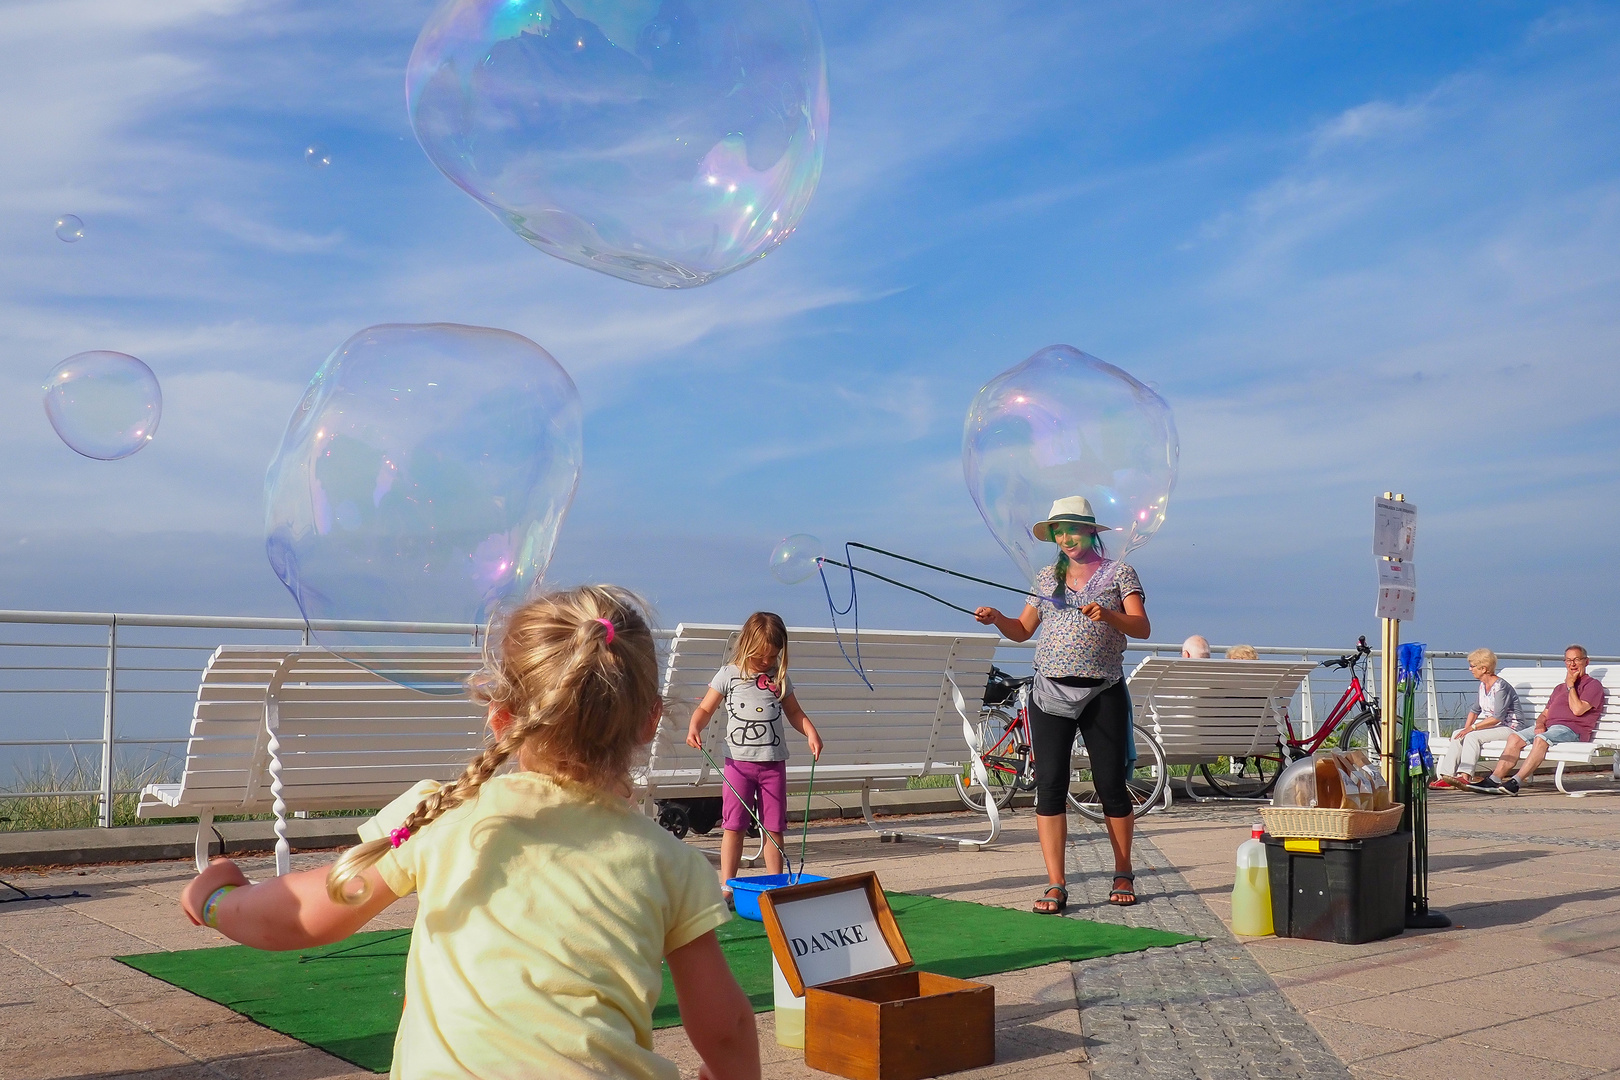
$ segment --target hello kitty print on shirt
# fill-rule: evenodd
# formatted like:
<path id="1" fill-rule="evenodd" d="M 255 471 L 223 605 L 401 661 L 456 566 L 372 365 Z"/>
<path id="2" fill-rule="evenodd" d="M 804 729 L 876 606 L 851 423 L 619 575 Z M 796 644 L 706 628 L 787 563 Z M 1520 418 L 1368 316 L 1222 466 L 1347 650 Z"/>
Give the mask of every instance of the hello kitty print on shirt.
<path id="1" fill-rule="evenodd" d="M 728 758 L 739 761 L 766 762 L 788 760 L 789 752 L 784 733 L 783 700 L 792 694 L 791 680 L 784 676 L 783 685 L 778 688 L 766 674 L 744 676 L 737 665 L 729 664 L 720 669 L 708 686 L 723 695 L 726 708 L 725 754 Z"/>

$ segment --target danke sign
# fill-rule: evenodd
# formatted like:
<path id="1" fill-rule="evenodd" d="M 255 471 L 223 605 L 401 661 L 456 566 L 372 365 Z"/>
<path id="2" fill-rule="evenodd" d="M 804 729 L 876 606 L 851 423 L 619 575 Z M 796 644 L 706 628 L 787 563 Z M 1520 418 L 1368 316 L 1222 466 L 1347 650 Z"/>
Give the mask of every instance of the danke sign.
<path id="1" fill-rule="evenodd" d="M 837 979 L 893 967 L 898 961 L 881 931 L 864 889 L 829 893 L 774 906 L 782 933 L 804 984 L 814 986 Z"/>

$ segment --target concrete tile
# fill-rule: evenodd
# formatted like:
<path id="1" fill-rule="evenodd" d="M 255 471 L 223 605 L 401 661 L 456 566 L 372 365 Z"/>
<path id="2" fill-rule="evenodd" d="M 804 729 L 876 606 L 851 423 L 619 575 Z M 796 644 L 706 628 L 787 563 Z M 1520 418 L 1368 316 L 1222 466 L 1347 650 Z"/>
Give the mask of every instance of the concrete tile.
<path id="1" fill-rule="evenodd" d="M 1308 1021 L 1333 1051 L 1348 1065 L 1369 1058 L 1415 1047 L 1431 1040 L 1429 1036 L 1379 1027 L 1371 1024 L 1332 1018 L 1319 1012 L 1308 1015 Z"/>
<path id="2" fill-rule="evenodd" d="M 1595 1071 L 1579 1066 L 1477 1047 L 1453 1041 L 1427 1043 L 1407 1050 L 1362 1060 L 1356 1064 L 1357 1075 L 1389 1076 L 1403 1078 L 1422 1077 L 1426 1080 L 1569 1080 L 1585 1080 Z"/>
<path id="3" fill-rule="evenodd" d="M 1452 1037 L 1479 1026 L 1478 1018 L 1455 1007 L 1417 996 L 1412 992 L 1384 995 L 1327 1007 L 1311 1015 L 1312 1024 L 1322 1018 L 1369 1025 L 1434 1038 Z"/>
<path id="4" fill-rule="evenodd" d="M 1585 1004 L 1593 1000 L 1591 996 L 1539 988 L 1528 988 L 1517 980 L 1510 979 L 1472 979 L 1416 988 L 1411 991 L 1413 997 L 1424 998 L 1451 1006 L 1465 1009 L 1476 1015 L 1504 1020 L 1526 1017 Z"/>
<path id="5" fill-rule="evenodd" d="M 1308 1013 L 1331 1006 L 1364 999 L 1367 993 L 1357 988 L 1330 981 L 1306 981 L 1286 983 L 1278 979 L 1279 988 L 1293 1006 L 1303 1012 Z"/>
<path id="6" fill-rule="evenodd" d="M 1509 1051 L 1531 1057 L 1562 1062 L 1600 1070 L 1620 1069 L 1620 1044 L 1612 1039 L 1595 1039 L 1571 1038 L 1568 1022 L 1559 1019 L 1560 1013 L 1501 1024 L 1463 1036 L 1463 1041 L 1494 1050 Z M 1612 1020 L 1620 1020 L 1620 1015 L 1611 1015 Z"/>
<path id="7" fill-rule="evenodd" d="M 1611 1039 L 1620 1025 L 1620 1001 L 1608 999 L 1559 1011 L 1552 1015 L 1559 1023 L 1593 1029 Z M 1580 1034 L 1566 1030 L 1563 1036 L 1567 1039 L 1583 1038 Z"/>

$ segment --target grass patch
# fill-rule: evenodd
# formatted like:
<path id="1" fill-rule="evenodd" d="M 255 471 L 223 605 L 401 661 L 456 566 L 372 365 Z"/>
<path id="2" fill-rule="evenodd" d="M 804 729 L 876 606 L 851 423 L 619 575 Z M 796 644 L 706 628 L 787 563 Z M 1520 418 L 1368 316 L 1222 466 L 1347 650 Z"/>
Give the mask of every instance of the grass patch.
<path id="1" fill-rule="evenodd" d="M 0 832 L 89 828 L 99 825 L 99 798 L 95 795 L 67 795 L 59 793 L 99 789 L 101 781 L 99 767 L 74 759 L 70 765 L 47 760 L 27 773 L 19 771 L 13 785 L 0 790 Z M 124 765 L 114 770 L 114 790 L 138 790 L 149 784 L 176 782 L 174 763 L 150 760 L 138 765 Z M 197 817 L 143 819 L 136 817 L 139 794 L 116 794 L 113 799 L 113 827 L 197 823 Z M 375 809 L 312 811 L 306 816 L 313 818 L 367 817 L 375 813 Z M 217 815 L 214 822 L 274 821 L 273 814 Z"/>

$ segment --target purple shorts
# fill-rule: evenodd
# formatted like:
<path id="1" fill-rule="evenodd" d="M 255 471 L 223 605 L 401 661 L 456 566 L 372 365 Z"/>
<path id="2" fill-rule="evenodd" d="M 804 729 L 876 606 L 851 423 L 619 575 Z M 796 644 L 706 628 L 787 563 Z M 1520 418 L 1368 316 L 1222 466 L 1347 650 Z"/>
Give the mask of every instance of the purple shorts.
<path id="1" fill-rule="evenodd" d="M 778 833 L 785 831 L 787 814 L 786 795 L 787 761 L 762 762 L 740 761 L 727 758 L 722 769 L 729 784 L 723 792 L 722 827 L 728 831 L 744 831 L 753 823 L 745 804 L 754 804 L 765 830 Z"/>

